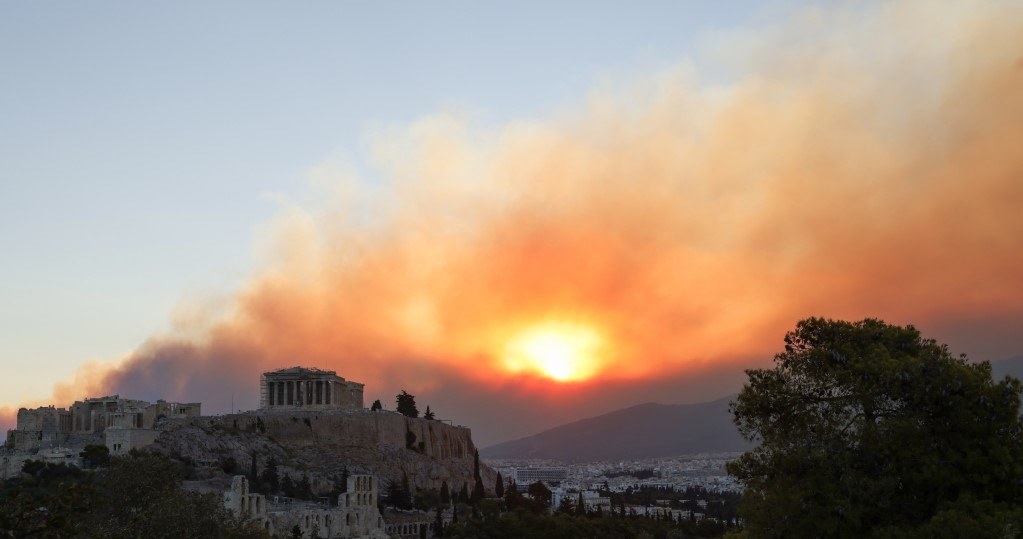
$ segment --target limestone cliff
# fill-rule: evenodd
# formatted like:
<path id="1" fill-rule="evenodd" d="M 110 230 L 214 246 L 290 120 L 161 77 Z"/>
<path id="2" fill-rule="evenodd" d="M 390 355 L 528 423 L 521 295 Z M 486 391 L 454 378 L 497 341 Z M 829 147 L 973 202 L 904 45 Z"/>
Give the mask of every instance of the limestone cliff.
<path id="1" fill-rule="evenodd" d="M 206 468 L 206 475 L 213 479 L 219 467 L 233 459 L 241 473 L 248 472 L 253 453 L 261 472 L 269 455 L 276 459 L 281 471 L 297 480 L 305 473 L 316 490 L 330 491 L 330 478 L 339 476 L 346 466 L 351 474 L 364 473 L 373 474 L 385 482 L 400 481 L 406 475 L 412 489 L 438 489 L 444 480 L 455 493 L 463 483 L 473 484 L 473 457 L 475 449 L 469 428 L 436 421 L 409 418 L 393 412 L 357 410 L 326 411 L 252 412 L 219 416 L 166 420 L 158 426 L 164 431 L 149 450 L 189 459 Z M 486 489 L 491 490 L 495 484 L 496 472 L 481 463 L 481 475 Z"/>

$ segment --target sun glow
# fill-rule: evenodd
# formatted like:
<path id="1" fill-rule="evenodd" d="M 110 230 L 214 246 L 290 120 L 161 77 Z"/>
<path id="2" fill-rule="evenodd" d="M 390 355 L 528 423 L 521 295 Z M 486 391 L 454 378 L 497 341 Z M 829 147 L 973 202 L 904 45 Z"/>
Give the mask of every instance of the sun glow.
<path id="1" fill-rule="evenodd" d="M 504 364 L 512 372 L 533 372 L 560 382 L 585 380 L 597 373 L 601 363 L 598 355 L 602 344 L 602 339 L 596 331 L 586 326 L 561 323 L 544 323 L 527 329 L 513 336 L 505 347 Z"/>

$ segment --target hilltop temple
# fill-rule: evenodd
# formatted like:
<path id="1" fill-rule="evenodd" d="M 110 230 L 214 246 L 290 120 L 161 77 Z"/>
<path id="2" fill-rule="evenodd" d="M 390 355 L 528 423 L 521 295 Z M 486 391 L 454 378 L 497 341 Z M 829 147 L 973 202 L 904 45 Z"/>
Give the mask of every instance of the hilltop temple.
<path id="1" fill-rule="evenodd" d="M 158 425 L 160 419 L 186 419 L 203 417 L 201 403 L 183 403 L 160 400 L 154 403 L 111 395 L 75 401 L 69 408 L 46 406 L 33 409 L 24 408 L 18 409 L 16 428 L 7 431 L 6 440 L 0 440 L 0 480 L 19 473 L 25 460 L 31 459 L 82 466 L 80 448 L 90 444 L 105 444 L 111 455 L 123 455 L 153 444 L 167 425 Z M 364 385 L 338 376 L 336 372 L 296 366 L 263 373 L 260 378 L 260 412 L 307 410 L 311 411 L 362 410 Z"/>
<path id="2" fill-rule="evenodd" d="M 293 367 L 263 373 L 260 380 L 260 410 L 294 410 L 298 409 L 317 410 L 362 409 L 364 384 L 348 381 L 337 375 L 335 371 L 326 371 L 315 368 Z"/>

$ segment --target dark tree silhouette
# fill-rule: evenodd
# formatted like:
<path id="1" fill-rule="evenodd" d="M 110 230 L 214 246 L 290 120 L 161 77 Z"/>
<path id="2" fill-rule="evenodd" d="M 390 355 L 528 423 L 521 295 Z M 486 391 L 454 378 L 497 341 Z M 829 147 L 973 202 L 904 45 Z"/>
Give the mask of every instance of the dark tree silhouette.
<path id="1" fill-rule="evenodd" d="M 785 350 L 774 357 L 775 368 L 748 370 L 749 381 L 730 408 L 742 435 L 760 445 L 728 465 L 728 471 L 745 485 L 741 514 L 749 537 L 788 536 L 866 537 L 884 529 L 885 536 L 974 536 L 975 523 L 1023 501 L 1023 477 L 1020 409 L 1022 384 L 1011 377 L 994 383 L 989 363 L 970 363 L 965 356 L 953 357 L 945 346 L 921 337 L 916 328 L 895 326 L 873 319 L 850 322 L 811 318 L 798 323 L 795 330 L 785 336 Z"/>
<path id="2" fill-rule="evenodd" d="M 451 497 L 449 487 L 446 481 L 442 481 L 440 492 L 440 499 L 445 505 L 451 503 Z"/>
<path id="3" fill-rule="evenodd" d="M 475 507 L 478 507 L 480 502 L 485 496 L 485 489 L 481 479 L 477 478 L 473 487 L 470 500 L 472 505 Z"/>
<path id="4" fill-rule="evenodd" d="M 543 504 L 546 507 L 551 505 L 552 501 L 552 493 L 546 485 L 541 481 L 537 481 L 529 485 L 527 492 L 536 500 Z"/>
<path id="5" fill-rule="evenodd" d="M 261 478 L 262 482 L 266 483 L 271 494 L 280 490 L 280 483 L 278 473 L 276 460 L 273 456 L 269 456 Z"/>
<path id="6" fill-rule="evenodd" d="M 83 450 L 79 455 L 83 460 L 87 468 L 100 467 L 106 466 L 110 460 L 109 450 L 106 445 L 98 444 L 90 444 L 85 446 Z"/>
<path id="7" fill-rule="evenodd" d="M 402 414 L 408 417 L 415 418 L 419 417 L 419 412 L 416 406 L 415 397 L 403 390 L 396 397 L 397 411 Z"/>

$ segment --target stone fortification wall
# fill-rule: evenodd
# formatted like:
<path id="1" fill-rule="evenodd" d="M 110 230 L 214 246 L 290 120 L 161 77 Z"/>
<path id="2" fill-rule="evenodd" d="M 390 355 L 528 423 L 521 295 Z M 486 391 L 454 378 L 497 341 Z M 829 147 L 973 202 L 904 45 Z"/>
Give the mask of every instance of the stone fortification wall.
<path id="1" fill-rule="evenodd" d="M 111 455 L 119 456 L 128 454 L 132 449 L 141 449 L 153 443 L 159 435 L 159 431 L 152 429 L 110 427 L 104 430 L 104 438 L 105 444 Z"/>
<path id="2" fill-rule="evenodd" d="M 6 445 L 10 448 L 18 450 L 33 450 L 42 448 L 51 447 L 65 443 L 71 432 L 71 414 L 67 410 L 50 406 L 33 409 L 20 408 L 17 414 L 17 428 L 8 431 Z"/>
<path id="3" fill-rule="evenodd" d="M 161 400 L 154 404 L 145 401 L 130 399 L 123 399 L 118 395 L 86 399 L 82 401 L 77 401 L 71 406 L 70 415 L 71 431 L 81 433 L 99 433 L 110 427 L 151 429 L 159 417 L 198 417 L 201 413 L 201 403 L 174 403 Z"/>
<path id="4" fill-rule="evenodd" d="M 52 464 L 64 464 L 82 467 L 83 463 L 78 451 L 67 448 L 46 448 L 35 453 L 0 451 L 0 481 L 19 475 L 26 461 L 31 460 L 40 461 Z"/>
<path id="5" fill-rule="evenodd" d="M 373 412 L 359 411 L 296 411 L 240 414 L 197 418 L 194 423 L 211 427 L 218 425 L 247 430 L 264 430 L 267 435 L 277 440 L 287 440 L 288 444 L 295 447 L 329 445 L 374 447 L 379 444 L 405 448 L 409 440 L 408 431 L 414 435 L 413 449 L 426 456 L 439 459 L 472 459 L 476 448 L 471 439 L 471 431 L 468 427 L 451 425 L 440 421 L 429 421 L 417 418 L 409 418 L 397 413 L 384 411 Z"/>
<path id="6" fill-rule="evenodd" d="M 32 431 L 55 432 L 71 432 L 71 419 L 70 412 L 64 409 L 48 406 L 34 409 L 30 409 L 22 408 L 18 410 L 17 417 L 17 427 L 21 430 Z"/>
<path id="7" fill-rule="evenodd" d="M 413 488 L 437 489 L 443 480 L 454 490 L 467 482 L 472 486 L 474 446 L 469 428 L 451 425 L 443 422 L 408 418 L 392 412 L 372 412 L 366 410 L 304 411 L 258 412 L 172 420 L 160 425 L 165 431 L 151 450 L 187 457 L 198 462 L 227 462 L 229 458 L 247 470 L 253 454 L 257 455 L 257 467 L 262 470 L 268 457 L 274 456 L 282 472 L 296 479 L 306 474 L 313 483 L 329 488 L 329 482 L 345 468 L 351 473 L 372 474 L 382 479 L 384 485 L 407 477 Z M 486 487 L 492 489 L 497 475 L 493 470 L 481 464 L 481 473 Z M 416 437 L 411 449 L 407 448 L 408 432 Z"/>

